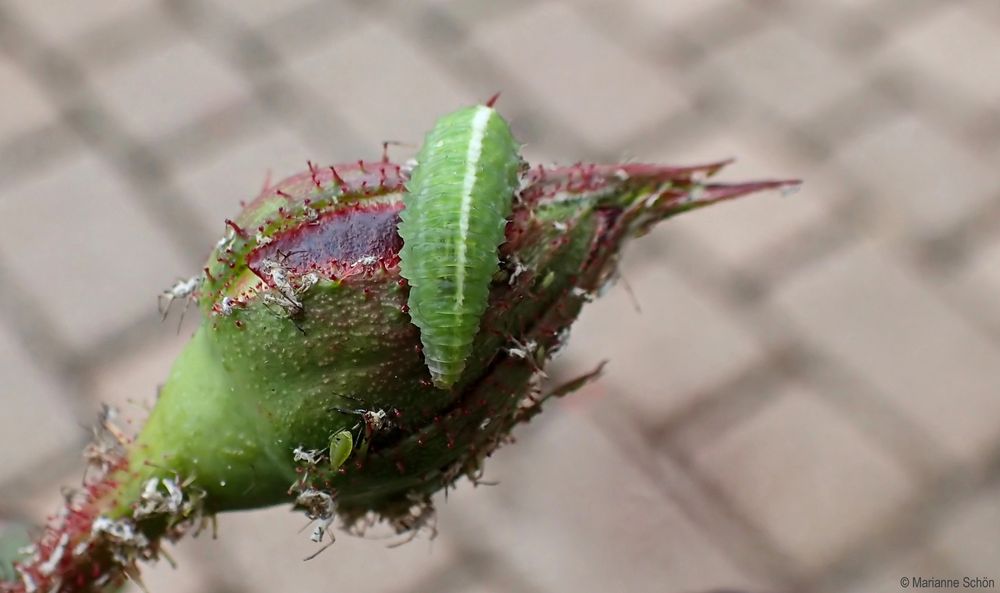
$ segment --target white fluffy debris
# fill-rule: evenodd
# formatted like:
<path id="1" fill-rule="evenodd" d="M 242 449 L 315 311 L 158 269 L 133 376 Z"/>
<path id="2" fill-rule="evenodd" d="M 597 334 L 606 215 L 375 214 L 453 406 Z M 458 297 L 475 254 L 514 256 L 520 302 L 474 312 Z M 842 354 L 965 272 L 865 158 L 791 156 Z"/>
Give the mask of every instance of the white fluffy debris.
<path id="1" fill-rule="evenodd" d="M 570 292 L 571 295 L 581 299 L 585 302 L 591 302 L 595 299 L 594 295 L 590 292 L 582 288 L 578 287 L 573 287 Z"/>
<path id="2" fill-rule="evenodd" d="M 173 480 L 166 478 L 152 478 L 147 481 L 141 494 L 139 503 L 134 512 L 135 519 L 140 519 L 157 514 L 176 515 L 182 513 L 184 498 L 181 487 Z"/>
<path id="3" fill-rule="evenodd" d="M 320 462 L 321 452 L 320 450 L 306 450 L 300 446 L 293 450 L 293 462 L 304 462 L 305 464 L 315 466 Z"/>
<path id="4" fill-rule="evenodd" d="M 514 357 L 526 360 L 533 357 L 537 351 L 539 344 L 534 340 L 529 340 L 524 343 L 522 343 L 516 340 L 512 340 L 515 346 L 506 349 L 507 353 Z"/>
<path id="5" fill-rule="evenodd" d="M 352 268 L 360 266 L 369 266 L 375 264 L 378 260 L 377 256 L 372 255 L 368 255 L 360 258 L 351 264 Z"/>
<path id="6" fill-rule="evenodd" d="M 138 549 L 142 549 L 149 545 L 149 542 L 145 535 L 136 529 L 134 522 L 128 519 L 113 520 L 105 516 L 99 516 L 93 522 L 91 528 L 91 532 L 93 536 L 102 536 L 115 543 L 125 547 L 130 547 Z"/>
<path id="7" fill-rule="evenodd" d="M 514 285 L 518 277 L 530 269 L 522 263 L 516 256 L 512 256 L 512 261 L 514 265 L 514 269 L 509 278 L 508 284 L 512 286 Z"/>

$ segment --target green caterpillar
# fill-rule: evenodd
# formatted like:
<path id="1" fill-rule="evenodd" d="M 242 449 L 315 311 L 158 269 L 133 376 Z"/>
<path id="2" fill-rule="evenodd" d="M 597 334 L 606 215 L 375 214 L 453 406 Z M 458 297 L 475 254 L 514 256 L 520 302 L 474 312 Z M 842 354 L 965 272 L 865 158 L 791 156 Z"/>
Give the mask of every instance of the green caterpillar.
<path id="1" fill-rule="evenodd" d="M 521 162 L 519 148 L 506 121 L 493 109 L 492 100 L 486 104 L 465 108 L 440 118 L 428 135 L 417 157 L 417 164 L 409 181 L 398 231 L 403 240 L 399 273 L 410 285 L 408 304 L 412 322 L 420 328 L 425 361 L 436 387 L 449 389 L 461 376 L 487 305 L 491 278 L 498 269 L 497 249 L 504 239 L 506 221 L 511 212 Z"/>

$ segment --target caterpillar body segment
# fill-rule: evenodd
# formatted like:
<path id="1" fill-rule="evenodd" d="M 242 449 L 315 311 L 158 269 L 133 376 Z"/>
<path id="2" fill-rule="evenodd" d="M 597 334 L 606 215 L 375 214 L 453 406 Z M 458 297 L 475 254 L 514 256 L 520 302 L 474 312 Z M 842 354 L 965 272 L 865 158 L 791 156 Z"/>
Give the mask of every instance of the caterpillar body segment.
<path id="1" fill-rule="evenodd" d="M 417 164 L 409 181 L 398 231 L 403 240 L 400 265 L 401 274 L 410 284 L 408 304 L 412 322 L 420 328 L 424 357 L 434 385 L 447 390 L 460 378 L 487 305 L 491 279 L 499 265 L 497 251 L 504 238 L 506 221 L 511 212 L 520 166 L 519 148 L 507 123 L 491 106 L 477 105 L 443 116 L 428 135 L 417 157 Z"/>

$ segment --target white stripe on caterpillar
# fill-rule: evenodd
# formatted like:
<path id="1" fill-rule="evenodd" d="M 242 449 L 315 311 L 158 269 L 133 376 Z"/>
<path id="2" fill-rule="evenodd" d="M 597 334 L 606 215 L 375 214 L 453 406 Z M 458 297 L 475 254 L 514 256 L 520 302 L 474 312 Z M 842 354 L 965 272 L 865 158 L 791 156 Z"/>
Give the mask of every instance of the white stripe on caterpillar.
<path id="1" fill-rule="evenodd" d="M 477 106 L 477 110 L 472 122 L 472 133 L 466 155 L 466 166 L 460 212 L 459 225 L 460 240 L 456 258 L 457 262 L 456 279 L 456 309 L 460 309 L 464 301 L 465 270 L 468 232 L 473 190 L 477 179 L 477 172 L 482 151 L 482 143 L 486 128 L 492 115 L 496 113 L 493 109 L 485 106 Z"/>

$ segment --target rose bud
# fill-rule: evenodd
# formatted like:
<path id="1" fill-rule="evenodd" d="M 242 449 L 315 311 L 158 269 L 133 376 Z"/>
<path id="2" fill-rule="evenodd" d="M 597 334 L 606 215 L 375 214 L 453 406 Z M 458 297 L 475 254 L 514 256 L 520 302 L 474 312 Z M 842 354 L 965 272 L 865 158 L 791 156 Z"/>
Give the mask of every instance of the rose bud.
<path id="1" fill-rule="evenodd" d="M 162 539 L 174 540 L 218 512 L 293 502 L 316 521 L 313 540 L 333 539 L 327 529 L 336 518 L 347 527 L 376 518 L 401 532 L 420 529 L 431 515 L 431 496 L 463 476 L 478 478 L 485 458 L 507 439 L 512 427 L 538 413 L 547 398 L 571 392 L 598 372 L 558 387 L 542 389 L 545 364 L 563 344 L 583 305 L 614 277 L 623 244 L 675 214 L 758 191 L 793 186 L 788 180 L 723 185 L 706 180 L 726 163 L 679 167 L 648 164 L 522 166 L 494 153 L 489 129 L 483 128 L 481 156 L 451 137 L 459 169 L 473 172 L 453 204 L 440 182 L 420 186 L 444 201 L 428 217 L 407 219 L 407 237 L 433 237 L 439 225 L 456 224 L 450 247 L 424 254 L 409 244 L 406 267 L 445 286 L 420 297 L 421 314 L 445 308 L 473 321 L 466 355 L 444 375 L 432 376 L 421 332 L 409 310 L 411 287 L 400 271 L 403 240 L 397 230 L 411 178 L 446 178 L 429 155 L 437 140 L 424 146 L 416 170 L 388 161 L 316 166 L 266 189 L 227 225 L 201 274 L 165 293 L 168 300 L 195 299 L 203 322 L 175 364 L 142 431 L 132 440 L 118 429 L 111 410 L 106 410 L 88 455 L 92 468 L 83 490 L 67 497 L 66 505 L 18 566 L 19 580 L 0 587 L 4 591 L 90 591 L 126 576 L 138 578 L 136 562 L 157 557 Z M 487 174 L 513 180 L 510 196 L 479 197 L 478 181 Z M 472 297 L 451 298 L 448 287 L 482 278 L 482 306 Z M 495 199 L 499 219 L 462 210 L 462 201 Z M 499 228 L 499 246 L 493 245 L 476 226 Z M 462 269 L 451 255 L 459 252 L 471 263 Z M 470 137 L 475 138 L 477 114 L 470 112 Z M 435 330 L 454 331 L 446 318 Z"/>

